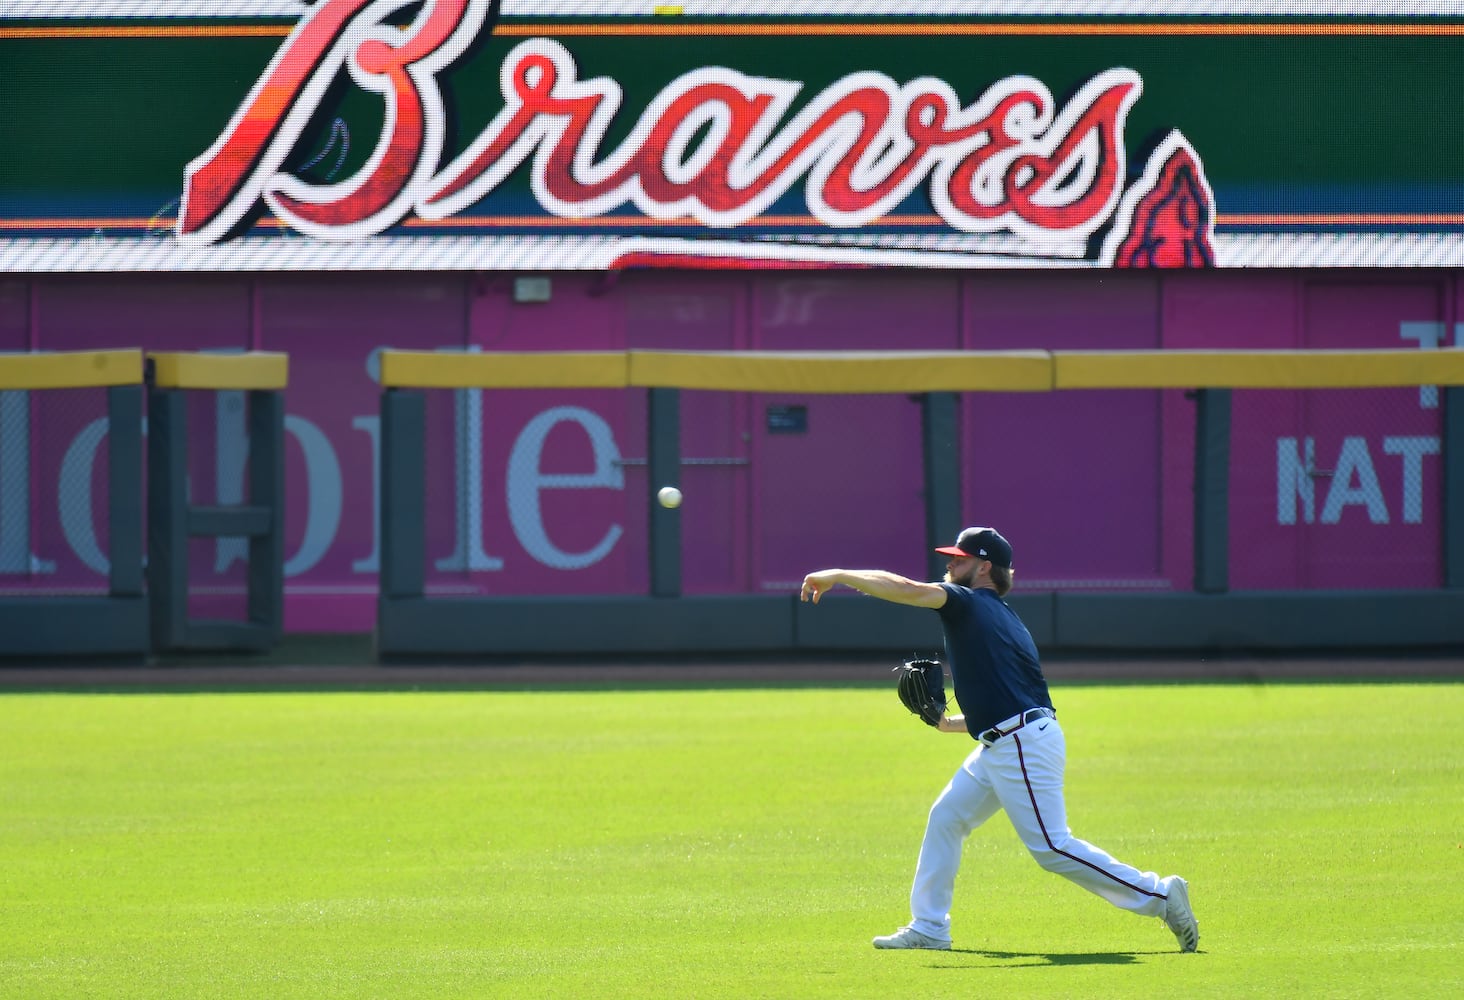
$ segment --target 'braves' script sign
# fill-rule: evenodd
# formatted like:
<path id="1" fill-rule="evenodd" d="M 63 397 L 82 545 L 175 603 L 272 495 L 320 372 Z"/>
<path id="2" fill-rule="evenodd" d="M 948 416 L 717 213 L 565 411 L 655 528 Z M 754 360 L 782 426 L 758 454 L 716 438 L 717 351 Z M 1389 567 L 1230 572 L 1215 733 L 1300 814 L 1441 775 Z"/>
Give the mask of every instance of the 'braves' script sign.
<path id="1" fill-rule="evenodd" d="M 1127 266 L 1200 266 L 1212 264 L 1213 198 L 1198 158 L 1178 131 L 1168 135 L 1133 179 L 1126 163 L 1125 122 L 1143 87 L 1138 73 L 1122 67 L 1100 71 L 1060 104 L 1041 81 L 1020 75 L 1000 79 L 967 103 L 943 80 L 923 76 L 902 83 L 876 71 L 851 72 L 799 103 L 806 86 L 796 80 L 751 76 L 726 67 L 701 67 L 672 80 L 640 111 L 628 135 L 608 149 L 605 136 L 624 110 L 622 88 L 613 78 L 582 78 L 571 51 L 555 40 L 531 37 L 508 51 L 499 72 L 503 108 L 461 152 L 445 151 L 446 115 L 437 76 L 492 27 L 490 0 L 432 0 L 406 27 L 388 23 L 410 0 L 326 0 L 302 18 L 213 147 L 188 165 L 176 234 L 188 245 L 207 245 L 227 239 L 263 204 L 280 222 L 319 240 L 355 240 L 375 236 L 410 219 L 441 222 L 480 206 L 516 171 L 527 170 L 532 194 L 544 212 L 562 219 L 593 221 L 635 210 L 647 219 L 721 232 L 755 224 L 781 197 L 800 194 L 812 227 L 840 233 L 876 225 L 915 196 L 953 233 L 1015 236 L 1029 257 L 1053 257 L 1056 245 L 1087 247 L 1094 263 Z M 381 94 L 385 122 L 371 154 L 353 177 L 316 183 L 282 169 L 343 69 L 358 87 Z M 778 254 L 763 241 L 756 255 Z"/>

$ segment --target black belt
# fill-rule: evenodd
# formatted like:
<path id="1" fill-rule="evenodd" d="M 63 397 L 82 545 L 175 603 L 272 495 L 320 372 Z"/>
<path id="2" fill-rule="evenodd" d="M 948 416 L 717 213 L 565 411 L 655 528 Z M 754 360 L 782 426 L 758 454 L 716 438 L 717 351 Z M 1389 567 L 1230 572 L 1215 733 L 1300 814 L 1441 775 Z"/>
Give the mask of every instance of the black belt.
<path id="1" fill-rule="evenodd" d="M 997 725 L 979 734 L 977 738 L 981 743 L 990 746 L 998 740 L 1019 730 L 1029 723 L 1042 719 L 1055 718 L 1057 713 L 1051 708 L 1041 707 L 1027 710 L 1010 720 L 1006 720 L 1007 728 Z"/>

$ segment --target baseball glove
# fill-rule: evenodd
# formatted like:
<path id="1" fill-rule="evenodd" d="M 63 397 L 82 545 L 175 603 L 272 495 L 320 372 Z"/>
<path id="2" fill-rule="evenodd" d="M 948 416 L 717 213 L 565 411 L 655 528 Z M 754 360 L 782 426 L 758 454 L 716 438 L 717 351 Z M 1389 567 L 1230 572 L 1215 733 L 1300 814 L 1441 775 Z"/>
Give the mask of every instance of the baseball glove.
<path id="1" fill-rule="evenodd" d="M 936 727 L 947 709 L 944 688 L 944 672 L 941 663 L 932 659 L 917 658 L 909 660 L 893 668 L 898 673 L 897 692 L 900 700 L 910 711 L 932 727 Z"/>

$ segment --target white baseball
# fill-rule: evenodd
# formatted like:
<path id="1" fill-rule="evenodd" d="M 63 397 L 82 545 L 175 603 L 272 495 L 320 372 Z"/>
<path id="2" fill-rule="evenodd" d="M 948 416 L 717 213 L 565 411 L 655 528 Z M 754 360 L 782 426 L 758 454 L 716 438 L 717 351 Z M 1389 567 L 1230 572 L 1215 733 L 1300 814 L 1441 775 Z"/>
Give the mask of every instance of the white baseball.
<path id="1" fill-rule="evenodd" d="M 665 486 L 660 489 L 657 494 L 657 500 L 662 507 L 669 509 L 674 509 L 679 507 L 682 502 L 682 494 L 680 490 L 673 486 Z"/>

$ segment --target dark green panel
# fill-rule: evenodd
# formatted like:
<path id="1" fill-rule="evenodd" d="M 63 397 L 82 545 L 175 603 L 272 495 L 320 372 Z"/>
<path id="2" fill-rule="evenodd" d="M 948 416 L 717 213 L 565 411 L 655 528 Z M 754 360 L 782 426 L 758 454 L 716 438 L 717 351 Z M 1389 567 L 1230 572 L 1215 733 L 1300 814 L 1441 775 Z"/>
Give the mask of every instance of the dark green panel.
<path id="1" fill-rule="evenodd" d="M 1458 185 L 1464 176 L 1464 130 L 1451 98 L 1464 91 L 1464 44 L 1457 35 L 1348 35 L 775 37 L 716 35 L 689 38 L 561 36 L 579 64 L 580 77 L 612 76 L 623 88 L 626 102 L 607 139 L 621 140 L 648 101 L 675 77 L 701 66 L 726 66 L 748 74 L 803 81 L 805 101 L 838 77 L 859 70 L 875 70 L 902 82 L 927 74 L 948 81 L 967 102 L 997 80 L 1014 73 L 1034 76 L 1061 98 L 1101 69 L 1127 65 L 1142 74 L 1146 89 L 1130 117 L 1130 146 L 1176 126 L 1192 140 L 1216 187 L 1285 184 Z M 0 101 L 0 205 L 13 214 L 19 203 L 52 212 L 71 200 L 126 203 L 129 211 L 179 194 L 184 166 L 216 139 L 284 40 L 275 37 L 0 39 L 0 60 L 8 80 Z M 451 149 L 465 148 L 502 107 L 498 73 L 503 58 L 522 38 L 492 37 L 440 78 L 452 112 Z M 347 176 L 365 161 L 382 127 L 382 100 L 342 79 L 292 160 L 296 167 L 321 154 L 337 117 L 351 133 L 351 150 L 337 176 Z M 337 146 L 309 173 L 320 180 L 336 164 Z"/>
<path id="2" fill-rule="evenodd" d="M 1076 650 L 1147 650 L 1152 651 L 1261 650 L 1274 651 L 1318 649 L 1349 651 L 1459 646 L 1464 615 L 1464 593 L 1449 590 L 1397 591 L 1239 592 L 1217 595 L 1171 593 L 1160 595 L 1060 592 L 1055 595 L 1056 646 Z"/>
<path id="3" fill-rule="evenodd" d="M 22 195 L 49 198 L 176 198 L 181 188 L 183 166 L 212 143 L 275 53 L 278 40 L 250 38 L 154 39 L 83 38 L 79 39 L 0 39 L 0 65 L 7 69 L 0 104 L 0 209 Z"/>
<path id="4" fill-rule="evenodd" d="M 148 605 L 145 597 L 138 595 L 95 597 L 0 597 L 0 659 L 24 657 L 126 657 L 139 660 L 147 655 L 149 648 Z"/>

